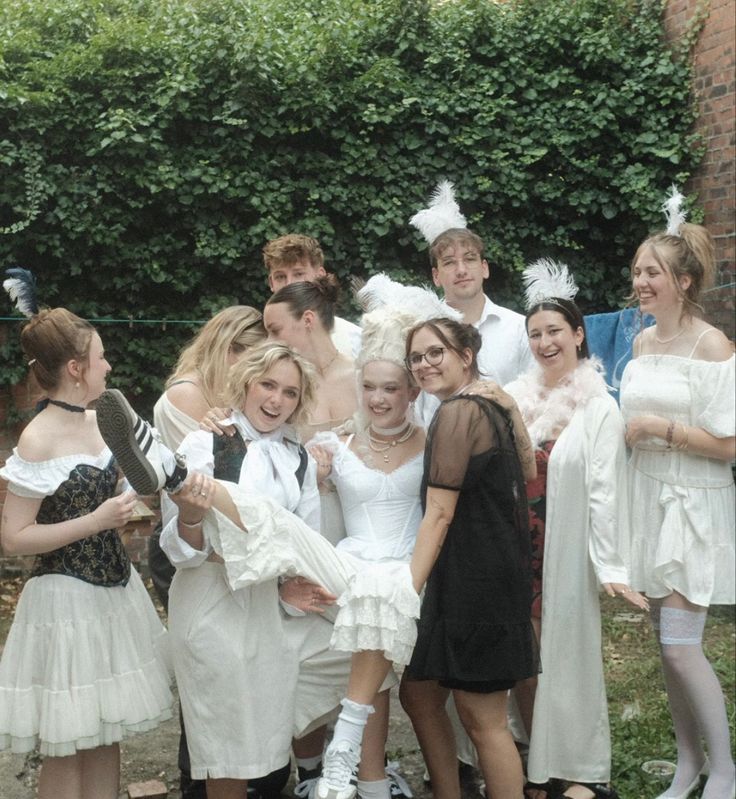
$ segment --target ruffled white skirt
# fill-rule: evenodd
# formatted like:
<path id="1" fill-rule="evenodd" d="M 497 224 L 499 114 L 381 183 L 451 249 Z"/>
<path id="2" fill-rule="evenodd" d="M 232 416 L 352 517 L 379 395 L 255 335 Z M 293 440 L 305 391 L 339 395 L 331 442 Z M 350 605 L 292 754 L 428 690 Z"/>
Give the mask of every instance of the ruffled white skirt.
<path id="1" fill-rule="evenodd" d="M 149 730 L 171 717 L 172 701 L 166 634 L 137 571 L 133 568 L 127 586 L 101 587 L 64 575 L 46 575 L 29 579 L 23 589 L 0 662 L 0 748 L 19 753 L 31 752 L 38 745 L 42 755 L 57 757 L 72 755 L 78 750 L 113 744 L 132 734 Z"/>
<path id="2" fill-rule="evenodd" d="M 205 534 L 215 550 L 224 559 L 227 578 L 232 589 L 271 580 L 281 575 L 302 576 L 322 585 L 339 597 L 340 610 L 335 621 L 331 642 L 332 649 L 351 652 L 366 650 L 382 650 L 388 659 L 403 666 L 409 662 L 416 639 L 416 620 L 419 616 L 420 599 L 413 587 L 408 563 L 395 561 L 370 564 L 336 550 L 329 542 L 294 515 L 267 498 L 249 496 L 235 484 L 224 482 L 248 532 L 244 532 L 214 509 L 205 516 Z"/>
<path id="3" fill-rule="evenodd" d="M 631 548 L 631 586 L 653 598 L 662 598 L 676 590 L 694 604 L 707 607 L 711 604 L 733 604 L 736 598 L 736 553 L 734 545 L 734 485 L 707 487 L 686 486 L 663 482 L 637 469 L 631 469 L 629 489 L 632 537 Z"/>

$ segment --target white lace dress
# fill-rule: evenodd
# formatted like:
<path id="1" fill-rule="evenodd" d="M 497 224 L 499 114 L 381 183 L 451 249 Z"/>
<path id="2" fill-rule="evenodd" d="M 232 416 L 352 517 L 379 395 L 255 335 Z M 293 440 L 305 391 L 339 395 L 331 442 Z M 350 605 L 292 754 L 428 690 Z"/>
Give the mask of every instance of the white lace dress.
<path id="1" fill-rule="evenodd" d="M 697 605 L 733 604 L 735 599 L 734 484 L 730 463 L 674 449 L 668 450 L 661 439 L 640 442 L 633 450 L 629 465 L 629 492 L 631 512 L 631 586 L 653 598 L 663 598 L 675 590 Z M 709 362 L 671 355 L 643 355 L 628 363 L 622 379 L 621 402 L 625 421 L 644 414 L 654 414 L 689 426 L 702 428 L 716 437 L 733 437 L 736 428 L 734 391 L 735 375 L 735 357 L 723 362 Z"/>

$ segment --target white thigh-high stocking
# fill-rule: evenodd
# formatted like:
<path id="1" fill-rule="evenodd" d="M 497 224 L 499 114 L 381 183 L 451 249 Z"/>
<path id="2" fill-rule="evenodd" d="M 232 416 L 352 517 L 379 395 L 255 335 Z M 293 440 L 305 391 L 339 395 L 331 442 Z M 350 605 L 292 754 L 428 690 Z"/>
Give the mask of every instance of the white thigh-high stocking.
<path id="1" fill-rule="evenodd" d="M 659 627 L 664 677 L 677 740 L 678 762 L 675 779 L 664 796 L 677 796 L 686 792 L 688 787 L 695 781 L 704 761 L 701 737 L 705 739 L 710 761 L 710 775 L 703 794 L 703 799 L 730 798 L 734 783 L 734 765 L 730 752 L 729 731 L 724 698 L 719 682 L 702 649 L 702 636 L 707 612 L 663 606 L 660 611 Z"/>

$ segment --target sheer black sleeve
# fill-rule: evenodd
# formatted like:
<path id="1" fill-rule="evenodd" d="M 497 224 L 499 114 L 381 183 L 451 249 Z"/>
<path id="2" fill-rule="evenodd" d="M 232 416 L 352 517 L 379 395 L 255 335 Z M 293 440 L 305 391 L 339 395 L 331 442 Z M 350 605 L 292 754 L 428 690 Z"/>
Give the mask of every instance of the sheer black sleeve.
<path id="1" fill-rule="evenodd" d="M 425 465 L 427 485 L 432 487 L 459 491 L 463 486 L 471 457 L 493 449 L 497 446 L 495 430 L 489 423 L 480 403 L 473 397 L 458 397 L 441 404 L 428 430 L 427 459 Z"/>

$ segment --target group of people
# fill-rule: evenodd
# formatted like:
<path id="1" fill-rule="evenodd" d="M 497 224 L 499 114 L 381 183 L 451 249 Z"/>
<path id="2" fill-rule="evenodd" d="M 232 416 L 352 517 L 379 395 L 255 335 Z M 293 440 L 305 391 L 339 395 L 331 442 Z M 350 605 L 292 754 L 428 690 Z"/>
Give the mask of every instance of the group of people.
<path id="1" fill-rule="evenodd" d="M 610 395 L 600 363 L 590 353 L 572 278 L 565 267 L 542 260 L 526 270 L 526 316 L 496 306 L 482 291 L 489 272 L 480 237 L 468 230 L 447 185 L 413 221 L 428 238 L 433 281 L 445 297 L 375 276 L 358 295 L 365 311 L 360 328 L 334 316 L 337 287 L 313 238 L 291 234 L 268 244 L 263 252 L 272 294 L 262 313 L 243 305 L 219 312 L 184 350 L 154 410 L 155 429 L 136 414 L 119 391 L 105 389 L 109 365 L 95 328 L 64 309 L 40 310 L 31 302 L 21 340 L 31 371 L 48 398 L 0 473 L 9 482 L 0 535 L 6 554 L 37 555 L 0 662 L 0 748 L 41 751 L 40 797 L 117 797 L 120 740 L 155 726 L 171 714 L 170 671 L 175 674 L 182 710 L 182 769 L 214 799 L 244 798 L 249 784 L 266 796 L 280 792 L 296 760 L 299 780 L 321 799 L 390 799 L 385 759 L 390 689 L 395 685 L 415 731 L 437 799 L 459 799 L 458 757 L 478 763 L 489 799 L 615 798 L 601 643 L 599 591 L 649 610 L 660 650 L 677 746 L 677 770 L 661 799 L 686 799 L 707 773 L 703 798 L 735 797 L 736 783 L 723 694 L 700 644 L 708 605 L 734 602 L 734 354 L 729 340 L 700 317 L 699 298 L 714 269 L 713 243 L 706 230 L 678 218 L 642 243 L 632 260 L 632 300 L 656 322 L 638 335 L 623 381 L 621 411 Z M 151 554 L 155 581 L 168 601 L 167 634 L 115 532 L 131 518 L 136 497 L 161 491 L 162 523 Z M 515 727 L 528 744 L 525 769 L 509 723 L 510 697 L 518 711 Z"/>

